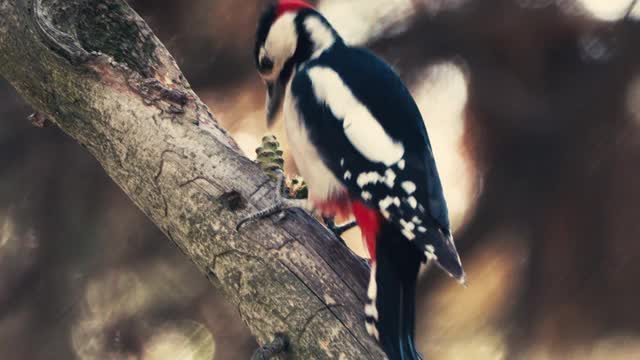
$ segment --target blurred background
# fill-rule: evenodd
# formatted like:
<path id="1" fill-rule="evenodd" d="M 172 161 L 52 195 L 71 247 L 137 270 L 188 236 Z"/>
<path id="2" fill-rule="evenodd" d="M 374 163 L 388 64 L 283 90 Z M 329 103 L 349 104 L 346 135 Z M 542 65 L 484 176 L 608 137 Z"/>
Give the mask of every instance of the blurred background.
<path id="1" fill-rule="evenodd" d="M 640 359 L 640 218 L 640 6 L 625 0 L 322 0 L 314 2 L 349 43 L 370 47 L 391 63 L 412 91 L 427 123 L 447 196 L 458 246 L 469 277 L 469 287 L 464 289 L 439 272 L 426 269 L 419 283 L 418 345 L 428 359 Z M 81 147 L 56 128 L 35 129 L 26 118 L 33 110 L 0 78 L 0 353 L 3 359 L 248 359 L 257 345 L 233 307 L 112 183 L 96 161 Z M 130 0 L 169 49 L 196 90 L 251 158 L 263 134 L 274 132 L 287 149 L 281 122 L 268 131 L 263 117 L 264 89 L 254 69 L 251 54 L 255 24 L 265 1 L 253 0 Z M 358 229 L 344 235 L 355 251 L 362 253 Z M 287 170 L 294 174 L 295 165 L 288 161 Z"/>

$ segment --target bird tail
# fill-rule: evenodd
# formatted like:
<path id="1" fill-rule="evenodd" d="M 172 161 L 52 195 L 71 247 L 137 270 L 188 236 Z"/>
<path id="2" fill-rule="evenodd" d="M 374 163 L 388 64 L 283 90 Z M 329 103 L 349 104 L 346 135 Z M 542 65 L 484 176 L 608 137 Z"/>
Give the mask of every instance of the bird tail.
<path id="1" fill-rule="evenodd" d="M 427 259 L 434 260 L 439 267 L 462 284 L 466 284 L 466 276 L 451 233 L 447 230 L 444 231 L 438 228 L 428 230 L 424 236 L 417 237 L 414 241 L 415 246 L 425 255 Z"/>
<path id="2" fill-rule="evenodd" d="M 406 240 L 397 227 L 383 220 L 376 238 L 375 258 L 372 258 L 370 279 L 368 291 L 369 303 L 365 305 L 366 327 L 368 332 L 378 340 L 390 360 L 420 360 L 421 356 L 417 352 L 414 340 L 415 334 L 415 297 L 416 281 L 420 265 L 424 258 L 420 252 L 416 251 L 415 246 Z"/>

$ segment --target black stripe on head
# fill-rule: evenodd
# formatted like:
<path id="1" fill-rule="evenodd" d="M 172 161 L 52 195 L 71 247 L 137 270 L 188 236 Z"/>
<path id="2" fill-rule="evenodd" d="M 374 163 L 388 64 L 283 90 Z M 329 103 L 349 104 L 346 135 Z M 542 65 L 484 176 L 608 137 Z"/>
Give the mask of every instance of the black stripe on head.
<path id="1" fill-rule="evenodd" d="M 276 10 L 276 5 L 271 4 L 263 12 L 259 20 L 258 25 L 256 32 L 256 39 L 254 49 L 254 60 L 257 67 L 259 63 L 259 55 L 260 49 L 264 44 L 269 33 L 271 27 L 275 21 L 277 17 Z"/>

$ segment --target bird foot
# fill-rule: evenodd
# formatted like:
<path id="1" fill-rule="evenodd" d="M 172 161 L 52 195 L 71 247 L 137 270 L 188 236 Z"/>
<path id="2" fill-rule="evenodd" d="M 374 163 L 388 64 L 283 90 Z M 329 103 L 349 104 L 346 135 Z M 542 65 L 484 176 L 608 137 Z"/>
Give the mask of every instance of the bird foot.
<path id="1" fill-rule="evenodd" d="M 327 228 L 333 233 L 344 243 L 344 240 L 342 240 L 341 235 L 347 231 L 357 226 L 356 222 L 352 220 L 341 224 L 336 224 L 334 217 L 322 216 L 323 220 Z"/>
<path id="2" fill-rule="evenodd" d="M 249 215 L 238 222 L 236 226 L 236 231 L 240 231 L 241 228 L 247 224 L 253 222 L 269 217 L 276 214 L 278 215 L 277 221 L 283 220 L 286 215 L 285 210 L 292 208 L 302 208 L 313 212 L 313 208 L 310 206 L 310 202 L 306 199 L 292 199 L 288 198 L 283 195 L 283 189 L 285 177 L 284 173 L 280 172 L 278 178 L 278 183 L 276 189 L 276 194 L 273 205 Z"/>

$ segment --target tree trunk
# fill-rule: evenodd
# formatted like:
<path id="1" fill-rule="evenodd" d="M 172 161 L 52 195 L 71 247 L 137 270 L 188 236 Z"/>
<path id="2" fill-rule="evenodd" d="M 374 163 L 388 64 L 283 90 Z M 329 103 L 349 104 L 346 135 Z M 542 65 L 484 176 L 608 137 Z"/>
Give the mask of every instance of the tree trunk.
<path id="1" fill-rule="evenodd" d="M 222 288 L 260 343 L 268 343 L 278 331 L 287 335 L 291 344 L 290 353 L 293 358 L 308 359 L 325 358 L 348 359 L 383 358 L 382 353 L 364 329 L 362 305 L 366 296 L 365 286 L 368 273 L 367 267 L 318 222 L 300 210 L 293 211 L 282 221 L 265 220 L 236 232 L 235 224 L 247 214 L 268 206 L 274 195 L 275 184 L 252 162 L 243 156 L 236 145 L 192 90 L 171 56 L 142 19 L 122 0 L 0 0 L 0 72 L 30 104 L 91 152 L 110 176 L 134 202 L 194 263 L 212 282 Z"/>

